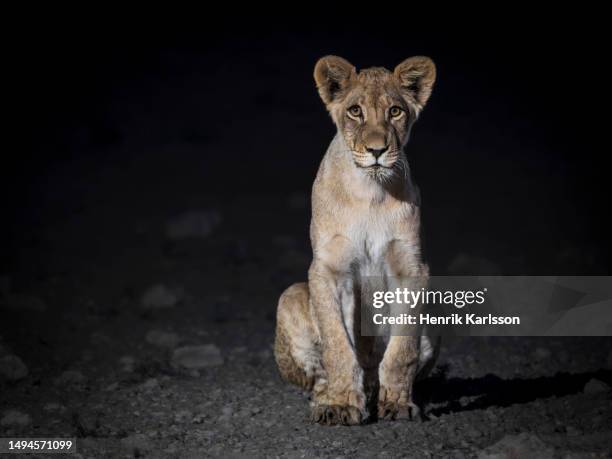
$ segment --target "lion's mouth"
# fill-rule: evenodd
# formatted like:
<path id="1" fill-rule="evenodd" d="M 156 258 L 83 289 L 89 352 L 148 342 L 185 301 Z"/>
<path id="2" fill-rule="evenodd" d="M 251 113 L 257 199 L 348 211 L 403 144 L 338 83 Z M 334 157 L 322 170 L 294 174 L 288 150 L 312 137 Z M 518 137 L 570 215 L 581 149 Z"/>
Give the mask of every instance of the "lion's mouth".
<path id="1" fill-rule="evenodd" d="M 391 167 L 378 163 L 376 163 L 368 165 L 364 165 L 357 163 L 355 163 L 357 167 L 368 170 L 373 170 L 373 171 L 385 169 L 391 169 Z"/>

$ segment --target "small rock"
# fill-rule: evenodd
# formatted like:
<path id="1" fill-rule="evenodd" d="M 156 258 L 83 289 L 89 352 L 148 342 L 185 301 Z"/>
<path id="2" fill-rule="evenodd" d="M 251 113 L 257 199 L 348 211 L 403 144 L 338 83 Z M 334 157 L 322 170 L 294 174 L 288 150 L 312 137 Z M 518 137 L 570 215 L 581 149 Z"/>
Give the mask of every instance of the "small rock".
<path id="1" fill-rule="evenodd" d="M 478 455 L 478 459 L 510 459 L 528 457 L 536 457 L 542 459 L 552 459 L 554 454 L 554 448 L 546 444 L 537 436 L 526 433 L 522 433 L 517 435 L 507 435 L 499 441 L 483 450 Z"/>
<path id="2" fill-rule="evenodd" d="M 192 420 L 192 423 L 195 424 L 201 424 L 203 423 L 205 418 L 206 418 L 206 415 L 202 414 L 197 414 L 199 415 L 194 416 Z"/>
<path id="3" fill-rule="evenodd" d="M 54 380 L 54 384 L 61 386 L 72 386 L 77 385 L 84 384 L 86 380 L 85 376 L 79 371 L 75 370 L 67 370 L 62 373 L 59 377 Z"/>
<path id="4" fill-rule="evenodd" d="M 24 378 L 28 375 L 28 368 L 24 363 L 18 356 L 14 355 L 5 355 L 4 357 L 0 357 L 0 379 L 4 379 L 12 382 L 17 381 Z"/>
<path id="5" fill-rule="evenodd" d="M 146 342 L 153 345 L 163 348 L 174 349 L 178 345 L 179 341 L 179 337 L 175 333 L 167 332 L 156 330 L 152 330 L 147 333 L 145 338 Z"/>
<path id="6" fill-rule="evenodd" d="M 169 288 L 163 284 L 157 284 L 148 288 L 142 295 L 140 302 L 143 307 L 147 309 L 156 309 L 172 307 L 179 303 L 183 298 L 183 293 L 179 290 Z"/>
<path id="7" fill-rule="evenodd" d="M 24 413 L 17 410 L 8 410 L 4 412 L 0 422 L 1 427 L 11 427 L 22 428 L 30 425 L 32 421 L 30 415 Z"/>
<path id="8" fill-rule="evenodd" d="M 167 222 L 165 232 L 167 238 L 175 240 L 194 237 L 197 238 L 204 238 L 210 235 L 213 231 L 222 221 L 220 214 L 215 211 L 206 210 L 202 211 L 197 210 L 183 213 L 179 215 Z"/>
<path id="9" fill-rule="evenodd" d="M 173 354 L 172 363 L 175 366 L 182 367 L 188 369 L 199 369 L 223 364 L 223 360 L 219 348 L 213 344 L 206 344 L 208 345 L 186 346 L 176 349 Z"/>
<path id="10" fill-rule="evenodd" d="M 42 312 L 46 310 L 47 306 L 45 302 L 37 296 L 26 294 L 7 294 L 0 302 L 0 304 L 4 305 L 7 309 L 33 311 Z"/>
<path id="11" fill-rule="evenodd" d="M 604 382 L 600 380 L 593 378 L 586 383 L 583 390 L 584 394 L 591 394 L 604 393 L 610 391 L 610 387 Z"/>

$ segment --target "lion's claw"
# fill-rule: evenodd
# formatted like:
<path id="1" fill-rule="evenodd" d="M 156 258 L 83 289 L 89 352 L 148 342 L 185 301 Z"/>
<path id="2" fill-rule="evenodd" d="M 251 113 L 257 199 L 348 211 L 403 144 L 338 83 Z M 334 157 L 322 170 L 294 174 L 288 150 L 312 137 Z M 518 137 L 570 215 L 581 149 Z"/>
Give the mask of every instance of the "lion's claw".
<path id="1" fill-rule="evenodd" d="M 364 419 L 361 410 L 354 406 L 328 405 L 318 405 L 313 408 L 311 416 L 312 421 L 320 424 L 329 426 L 334 425 L 357 425 L 362 423 Z"/>
<path id="2" fill-rule="evenodd" d="M 407 404 L 400 404 L 396 402 L 389 402 L 379 401 L 378 406 L 378 419 L 383 420 L 399 420 L 403 419 L 412 420 L 416 420 L 420 419 L 420 410 L 417 405 L 413 403 Z"/>

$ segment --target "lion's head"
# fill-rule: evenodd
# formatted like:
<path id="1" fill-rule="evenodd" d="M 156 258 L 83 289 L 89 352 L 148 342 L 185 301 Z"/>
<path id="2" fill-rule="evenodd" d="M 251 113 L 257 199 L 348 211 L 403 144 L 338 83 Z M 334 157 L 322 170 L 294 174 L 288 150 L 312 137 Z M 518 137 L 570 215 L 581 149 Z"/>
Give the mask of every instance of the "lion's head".
<path id="1" fill-rule="evenodd" d="M 385 180 L 392 176 L 403 164 L 400 160 L 403 146 L 407 142 L 412 125 L 425 105 L 431 93 L 436 74 L 435 66 L 431 58 L 418 56 L 407 59 L 400 64 L 391 72 L 384 68 L 369 68 L 357 72 L 354 66 L 344 59 L 336 56 L 327 56 L 320 59 L 315 66 L 314 76 L 319 93 L 351 152 L 356 166 L 375 179 Z"/>

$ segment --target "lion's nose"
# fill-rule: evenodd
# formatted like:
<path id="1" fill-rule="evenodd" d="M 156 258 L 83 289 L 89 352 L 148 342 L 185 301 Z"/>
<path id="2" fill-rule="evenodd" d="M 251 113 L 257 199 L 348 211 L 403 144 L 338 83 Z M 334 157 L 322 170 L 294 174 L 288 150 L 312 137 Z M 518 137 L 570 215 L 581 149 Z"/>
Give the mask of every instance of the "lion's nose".
<path id="1" fill-rule="evenodd" d="M 367 147 L 366 150 L 376 158 L 378 158 L 388 150 L 388 145 L 385 146 L 381 148 L 375 148 Z"/>

